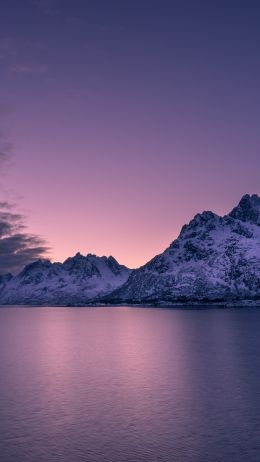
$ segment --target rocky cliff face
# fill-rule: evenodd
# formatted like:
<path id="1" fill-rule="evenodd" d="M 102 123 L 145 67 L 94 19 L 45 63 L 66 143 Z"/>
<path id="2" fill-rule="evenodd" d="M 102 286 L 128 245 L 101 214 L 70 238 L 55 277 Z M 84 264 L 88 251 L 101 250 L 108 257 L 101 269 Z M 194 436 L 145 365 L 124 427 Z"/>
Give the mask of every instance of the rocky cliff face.
<path id="1" fill-rule="evenodd" d="M 79 254 L 67 259 L 63 264 L 39 260 L 25 267 L 21 273 L 14 277 L 10 275 L 0 276 L 0 304 L 74 305 L 97 303 L 133 303 L 142 304 L 149 303 L 157 305 L 163 304 L 201 302 L 210 303 L 214 302 L 248 300 L 260 300 L 260 197 L 245 195 L 234 209 L 229 214 L 222 217 L 208 211 L 196 215 L 188 225 L 184 225 L 178 238 L 162 253 L 140 268 L 132 271 L 121 265 L 112 257 L 99 257 L 90 254 L 85 257 Z"/>
<path id="2" fill-rule="evenodd" d="M 225 300 L 260 299 L 260 198 L 256 195 L 251 196 L 245 195 L 231 213 L 223 217 L 217 215 L 211 212 L 204 212 L 195 216 L 188 225 L 183 227 L 179 236 L 165 251 L 140 268 L 132 272 L 127 282 L 106 299 L 112 303 L 151 303 L 155 304 L 166 303 L 199 301 L 204 302 L 215 302 Z"/>
<path id="3" fill-rule="evenodd" d="M 54 305 L 85 304 L 99 296 L 109 293 L 126 281 L 130 272 L 125 266 L 121 265 L 112 257 L 99 257 L 92 255 L 83 256 L 78 253 L 73 257 L 67 259 L 63 264 L 59 263 L 52 263 L 46 260 L 39 260 L 25 267 L 21 273 L 14 277 L 10 275 L 2 276 L 0 280 L 0 304 L 29 304 L 44 305 L 49 304 Z"/>

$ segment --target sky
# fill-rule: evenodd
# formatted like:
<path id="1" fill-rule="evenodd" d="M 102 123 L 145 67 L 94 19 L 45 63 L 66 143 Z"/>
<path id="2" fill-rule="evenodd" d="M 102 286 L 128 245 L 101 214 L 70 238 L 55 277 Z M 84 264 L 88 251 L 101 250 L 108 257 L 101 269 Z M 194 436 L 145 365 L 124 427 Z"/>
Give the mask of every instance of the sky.
<path id="1" fill-rule="evenodd" d="M 20 262 L 41 255 L 48 247 L 48 256 L 54 261 L 62 261 L 79 251 L 83 254 L 112 255 L 120 262 L 130 267 L 137 267 L 165 249 L 178 235 L 182 226 L 198 212 L 209 210 L 222 214 L 229 212 L 245 193 L 260 193 L 259 173 L 260 169 L 260 90 L 260 1 L 249 0 L 1 0 L 0 31 L 0 187 L 0 222 L 12 224 L 9 235 L 0 232 L 1 239 L 19 234 L 34 250 Z M 12 269 L 11 260 L 0 267 L 0 271 Z M 25 245 L 19 241 L 20 249 Z"/>

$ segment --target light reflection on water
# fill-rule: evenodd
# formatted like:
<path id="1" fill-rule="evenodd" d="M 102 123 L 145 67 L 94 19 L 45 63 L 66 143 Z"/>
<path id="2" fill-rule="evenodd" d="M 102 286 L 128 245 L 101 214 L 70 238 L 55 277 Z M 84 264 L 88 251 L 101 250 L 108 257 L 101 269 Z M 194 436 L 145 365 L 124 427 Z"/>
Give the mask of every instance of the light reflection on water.
<path id="1" fill-rule="evenodd" d="M 260 422 L 260 309 L 216 310 L 187 310 L 135 308 L 115 308 L 0 308 L 0 446 L 1 462 L 81 461 L 100 462 L 151 462 L 155 461 L 186 462 L 260 462 L 259 428 Z"/>

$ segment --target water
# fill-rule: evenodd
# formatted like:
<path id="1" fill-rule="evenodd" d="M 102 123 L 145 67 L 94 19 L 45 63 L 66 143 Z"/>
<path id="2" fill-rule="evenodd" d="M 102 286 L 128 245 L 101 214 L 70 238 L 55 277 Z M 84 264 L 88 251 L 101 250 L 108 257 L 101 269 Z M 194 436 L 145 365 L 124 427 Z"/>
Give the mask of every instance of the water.
<path id="1" fill-rule="evenodd" d="M 122 307 L 124 308 L 0 308 L 0 462 L 76 462 L 80 461 L 99 462 L 221 462 L 260 462 L 260 309 L 216 310 L 176 310 Z"/>

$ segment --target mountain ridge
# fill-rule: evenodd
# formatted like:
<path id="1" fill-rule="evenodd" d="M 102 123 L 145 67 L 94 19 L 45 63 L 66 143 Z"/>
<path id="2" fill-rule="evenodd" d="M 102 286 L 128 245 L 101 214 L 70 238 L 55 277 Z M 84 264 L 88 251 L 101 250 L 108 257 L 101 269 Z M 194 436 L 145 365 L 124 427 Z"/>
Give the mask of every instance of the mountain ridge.
<path id="1" fill-rule="evenodd" d="M 39 259 L 28 265 L 16 276 L 3 276 L 0 280 L 0 304 L 28 304 L 45 305 L 50 304 L 61 305 L 86 303 L 105 293 L 110 292 L 115 289 L 118 285 L 122 285 L 128 277 L 131 270 L 120 264 L 112 257 L 98 256 L 91 254 L 84 256 L 78 252 L 74 257 L 69 257 L 62 263 L 56 262 L 52 263 L 48 260 Z"/>
<path id="2" fill-rule="evenodd" d="M 250 300 L 256 302 L 260 301 L 260 197 L 255 194 L 251 195 L 246 194 L 228 214 L 221 216 L 211 211 L 206 211 L 196 214 L 181 230 L 179 235 L 164 252 L 154 257 L 139 268 L 131 270 L 120 264 L 112 257 L 100 257 L 90 254 L 84 256 L 79 253 L 61 263 L 52 263 L 48 260 L 39 260 L 25 267 L 19 275 L 12 277 L 10 275 L 0 276 L 0 304 L 54 304 L 58 305 L 119 304 L 139 304 L 164 305 L 204 303 L 210 304 L 219 303 L 239 303 Z"/>
<path id="3" fill-rule="evenodd" d="M 156 256 L 147 263 L 131 273 L 125 284 L 109 296 L 105 297 L 104 302 L 113 303 L 150 304 L 154 305 L 184 303 L 211 303 L 236 302 L 251 299 L 256 300 L 260 299 L 260 199 L 257 195 L 245 195 L 230 213 L 222 217 L 210 211 L 205 211 L 196 215 L 189 223 L 183 226 L 179 235 L 164 252 Z"/>

